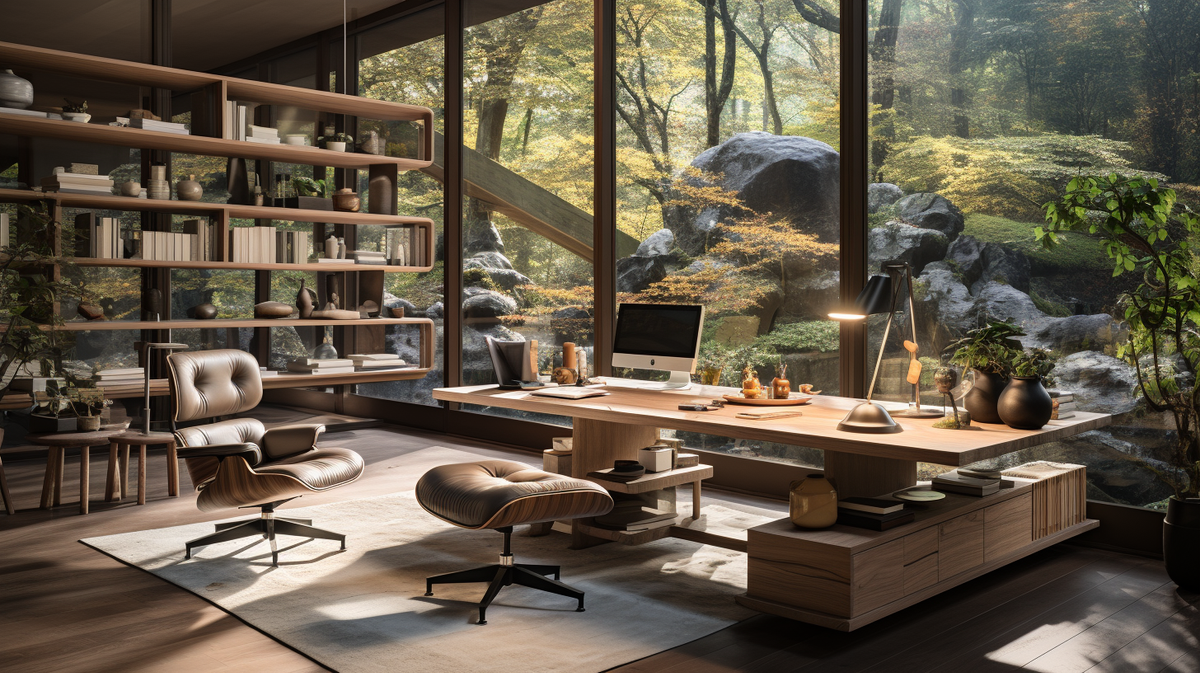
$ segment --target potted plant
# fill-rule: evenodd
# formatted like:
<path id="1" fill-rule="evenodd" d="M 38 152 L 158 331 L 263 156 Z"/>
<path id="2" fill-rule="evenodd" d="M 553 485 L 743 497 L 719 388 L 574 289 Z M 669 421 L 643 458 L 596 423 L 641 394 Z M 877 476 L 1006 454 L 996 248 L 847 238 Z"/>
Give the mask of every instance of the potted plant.
<path id="1" fill-rule="evenodd" d="M 1012 362 L 1012 376 L 998 399 L 997 408 L 998 414 L 1005 424 L 1016 429 L 1040 429 L 1049 421 L 1053 414 L 1053 401 L 1043 384 L 1056 364 L 1048 352 L 1039 347 L 1018 353 Z"/>
<path id="2" fill-rule="evenodd" d="M 1200 591 L 1200 394 L 1196 379 L 1200 365 L 1200 265 L 1195 245 L 1200 235 L 1200 216 L 1185 207 L 1177 208 L 1175 191 L 1143 177 L 1114 175 L 1078 177 L 1070 181 L 1060 199 L 1045 204 L 1047 226 L 1035 229 L 1035 235 L 1048 249 L 1060 244 L 1065 231 L 1086 231 L 1100 236 L 1114 265 L 1114 277 L 1132 273 L 1141 282 L 1119 299 L 1130 334 L 1117 353 L 1133 365 L 1137 375 L 1137 394 L 1152 411 L 1170 413 L 1175 425 L 1172 469 L 1166 470 L 1147 465 L 1173 486 L 1174 495 L 1169 499 L 1164 527 L 1164 557 L 1169 577 L 1180 586 Z"/>
<path id="3" fill-rule="evenodd" d="M 332 196 L 337 190 L 332 176 L 321 180 L 300 176 L 292 178 L 292 185 L 296 195 L 294 206 L 300 208 L 322 210 L 333 210 Z"/>
<path id="4" fill-rule="evenodd" d="M 88 107 L 86 99 L 80 103 L 74 103 L 68 99 L 64 99 L 66 104 L 62 106 L 62 115 L 64 119 L 77 122 L 86 123 L 91 120 L 91 115 L 87 113 Z"/>
<path id="5" fill-rule="evenodd" d="M 985 326 L 968 331 L 963 337 L 947 346 L 946 351 L 953 351 L 950 362 L 973 372 L 973 385 L 963 398 L 963 403 L 973 421 L 988 423 L 1002 423 L 997 411 L 997 403 L 1011 373 L 1011 363 L 1022 350 L 1022 345 L 1015 339 L 1025 334 L 1018 326 L 1004 321 L 993 321 Z"/>
<path id="6" fill-rule="evenodd" d="M 348 134 L 340 132 L 330 133 L 327 128 L 326 134 L 318 138 L 318 144 L 322 147 L 328 150 L 340 152 L 346 152 L 348 144 L 353 143 L 353 137 Z"/>
<path id="7" fill-rule="evenodd" d="M 77 430 L 89 432 L 99 430 L 102 424 L 105 410 L 113 402 L 105 398 L 103 390 L 96 388 L 81 388 L 72 386 L 68 388 L 67 395 L 74 413 L 77 419 Z"/>
<path id="8" fill-rule="evenodd" d="M 68 384 L 53 379 L 46 382 L 45 390 L 32 393 L 36 408 L 30 415 L 29 433 L 34 434 L 47 434 L 73 432 L 78 429 L 78 420 L 68 393 Z"/>

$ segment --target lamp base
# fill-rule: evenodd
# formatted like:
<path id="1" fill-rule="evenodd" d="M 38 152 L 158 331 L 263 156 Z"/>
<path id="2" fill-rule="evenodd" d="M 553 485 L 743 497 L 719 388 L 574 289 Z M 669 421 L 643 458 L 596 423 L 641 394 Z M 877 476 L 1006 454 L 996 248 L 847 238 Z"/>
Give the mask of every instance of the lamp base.
<path id="1" fill-rule="evenodd" d="M 896 414 L 897 417 L 908 418 L 941 418 L 945 416 L 945 410 L 937 407 L 923 406 L 919 408 L 914 406 L 910 405 L 907 410 Z"/>
<path id="2" fill-rule="evenodd" d="M 902 428 L 881 405 L 868 401 L 859 404 L 852 409 L 837 426 L 839 431 L 875 434 L 881 434 L 901 432 Z"/>

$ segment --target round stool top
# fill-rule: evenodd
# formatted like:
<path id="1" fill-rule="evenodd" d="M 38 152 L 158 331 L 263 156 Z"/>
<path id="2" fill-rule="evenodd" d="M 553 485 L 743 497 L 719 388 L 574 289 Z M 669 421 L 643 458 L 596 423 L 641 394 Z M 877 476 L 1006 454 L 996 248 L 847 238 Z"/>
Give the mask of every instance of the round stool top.
<path id="1" fill-rule="evenodd" d="M 163 444 L 175 442 L 173 433 L 165 432 L 155 432 L 145 433 L 139 430 L 127 430 L 112 439 L 115 441 L 126 444 L 141 445 Z"/>
<path id="2" fill-rule="evenodd" d="M 59 447 L 75 447 L 94 446 L 108 443 L 111 438 L 127 431 L 123 428 L 118 429 L 102 430 L 87 432 L 75 432 L 55 433 L 27 436 L 26 440 L 35 445 Z"/>

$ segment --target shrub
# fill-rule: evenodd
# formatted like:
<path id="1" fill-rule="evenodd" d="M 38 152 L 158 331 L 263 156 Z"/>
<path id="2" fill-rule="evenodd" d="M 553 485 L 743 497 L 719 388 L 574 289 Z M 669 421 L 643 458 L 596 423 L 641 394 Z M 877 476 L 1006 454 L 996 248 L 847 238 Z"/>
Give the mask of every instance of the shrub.
<path id="1" fill-rule="evenodd" d="M 800 352 L 834 352 L 840 349 L 840 324 L 834 321 L 806 321 L 776 326 L 770 333 L 755 338 L 754 347 L 781 353 Z"/>

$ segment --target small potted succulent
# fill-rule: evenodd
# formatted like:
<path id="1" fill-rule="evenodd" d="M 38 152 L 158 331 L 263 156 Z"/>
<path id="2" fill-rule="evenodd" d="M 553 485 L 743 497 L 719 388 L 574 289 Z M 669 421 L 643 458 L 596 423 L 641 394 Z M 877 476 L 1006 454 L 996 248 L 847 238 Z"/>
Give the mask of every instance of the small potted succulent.
<path id="1" fill-rule="evenodd" d="M 62 115 L 64 119 L 76 122 L 86 123 L 91 120 L 91 115 L 87 113 L 88 107 L 86 99 L 80 103 L 74 103 L 68 99 L 64 99 L 65 103 L 62 107 Z"/>
<path id="2" fill-rule="evenodd" d="M 1053 401 L 1044 385 L 1055 365 L 1051 355 L 1043 349 L 1035 348 L 1020 353 L 1012 360 L 1012 377 L 998 399 L 997 410 L 998 414 L 1005 424 L 1016 429 L 1040 429 L 1049 421 L 1053 413 Z"/>
<path id="3" fill-rule="evenodd" d="M 318 138 L 318 143 L 325 149 L 338 152 L 346 152 L 349 144 L 353 143 L 353 137 L 348 134 L 340 132 L 330 133 L 327 129 L 326 134 Z"/>
<path id="4" fill-rule="evenodd" d="M 987 423 L 1002 423 L 997 411 L 997 402 L 1011 375 L 1011 363 L 1022 350 L 1022 345 L 1015 339 L 1025 334 L 1018 326 L 1004 321 L 994 321 L 985 326 L 968 331 L 964 337 L 949 345 L 946 350 L 953 353 L 950 362 L 973 372 L 973 385 L 962 400 L 973 421 Z"/>
<path id="5" fill-rule="evenodd" d="M 77 418 L 77 430 L 85 432 L 89 432 L 99 430 L 107 407 L 113 403 L 105 398 L 103 390 L 96 388 L 80 388 L 70 387 L 67 392 L 68 399 Z"/>

